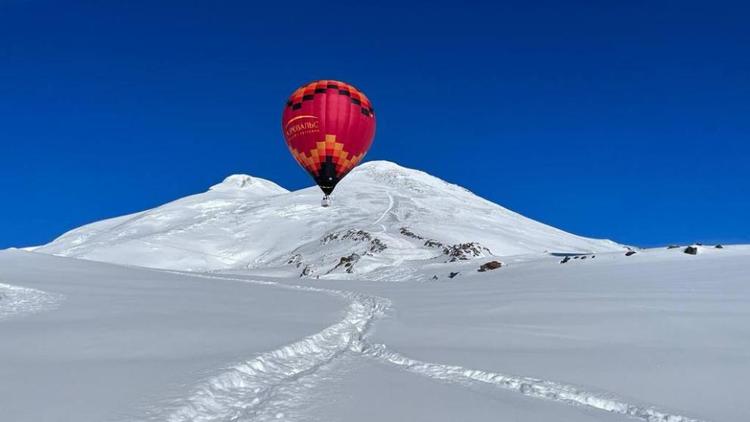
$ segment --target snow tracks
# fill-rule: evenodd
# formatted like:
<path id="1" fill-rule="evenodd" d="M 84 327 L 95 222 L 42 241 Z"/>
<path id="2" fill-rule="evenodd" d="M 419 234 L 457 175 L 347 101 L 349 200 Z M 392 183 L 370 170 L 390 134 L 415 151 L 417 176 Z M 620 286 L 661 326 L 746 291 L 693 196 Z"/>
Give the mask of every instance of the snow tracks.
<path id="1" fill-rule="evenodd" d="M 367 344 L 363 351 L 365 355 L 402 368 L 413 373 L 448 382 L 463 383 L 483 383 L 514 391 L 530 397 L 546 399 L 573 405 L 587 406 L 596 409 L 641 419 L 648 422 L 700 422 L 699 420 L 683 416 L 663 412 L 650 407 L 642 407 L 581 390 L 573 386 L 532 378 L 507 375 L 465 368 L 458 366 L 430 363 L 411 359 L 399 353 L 391 351 L 383 344 Z"/>
<path id="2" fill-rule="evenodd" d="M 354 293 L 303 286 L 291 286 L 273 282 L 249 280 L 215 276 L 201 275 L 201 277 L 233 280 L 288 289 L 320 292 L 341 297 L 350 302 L 343 319 L 319 332 L 296 342 L 262 354 L 227 369 L 223 372 L 204 381 L 196 387 L 190 395 L 152 413 L 151 420 L 176 422 L 191 421 L 199 422 L 218 421 L 256 421 L 273 420 L 285 417 L 282 410 L 286 407 L 283 398 L 293 396 L 297 387 L 294 382 L 301 378 L 313 374 L 321 367 L 347 351 L 361 352 L 362 338 L 373 320 L 389 306 L 388 301 L 378 298 Z"/>
<path id="3" fill-rule="evenodd" d="M 56 308 L 63 297 L 59 295 L 49 293 L 35 289 L 16 286 L 0 283 L 0 321 L 7 318 L 45 311 Z"/>
<path id="4" fill-rule="evenodd" d="M 200 275 L 200 277 L 224 279 L 291 289 L 320 292 L 340 297 L 350 302 L 343 319 L 315 334 L 296 342 L 262 354 L 234 366 L 196 386 L 190 395 L 152 413 L 152 420 L 176 422 L 245 421 L 288 420 L 284 412 L 296 395 L 305 394 L 298 382 L 313 376 L 322 367 L 349 351 L 413 373 L 446 382 L 461 384 L 481 383 L 517 392 L 526 396 L 554 401 L 570 405 L 583 406 L 639 419 L 648 422 L 701 422 L 696 419 L 626 402 L 607 395 L 588 392 L 573 386 L 550 381 L 470 369 L 458 366 L 418 361 L 391 350 L 386 345 L 367 343 L 366 336 L 369 326 L 391 306 L 387 299 L 352 292 L 219 276 Z"/>

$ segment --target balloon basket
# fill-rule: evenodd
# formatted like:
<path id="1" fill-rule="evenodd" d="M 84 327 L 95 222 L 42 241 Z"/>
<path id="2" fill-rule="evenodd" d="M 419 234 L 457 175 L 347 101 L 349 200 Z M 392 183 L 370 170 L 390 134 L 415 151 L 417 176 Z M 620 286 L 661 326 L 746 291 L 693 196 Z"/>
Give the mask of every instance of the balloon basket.
<path id="1" fill-rule="evenodd" d="M 331 200 L 330 196 L 326 195 L 322 198 L 321 205 L 323 207 L 329 207 L 331 204 Z"/>

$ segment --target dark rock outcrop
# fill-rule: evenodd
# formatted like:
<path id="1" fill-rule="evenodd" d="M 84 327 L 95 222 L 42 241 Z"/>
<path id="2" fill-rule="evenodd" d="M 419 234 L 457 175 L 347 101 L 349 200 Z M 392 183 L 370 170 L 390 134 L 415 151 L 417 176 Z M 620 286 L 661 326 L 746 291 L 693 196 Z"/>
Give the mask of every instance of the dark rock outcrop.
<path id="1" fill-rule="evenodd" d="M 460 260 L 468 260 L 473 258 L 491 254 L 489 249 L 476 242 L 468 242 L 470 243 L 465 243 L 447 246 L 443 247 L 443 253 L 449 257 L 449 262 L 454 262 Z"/>
<path id="2" fill-rule="evenodd" d="M 502 263 L 498 261 L 491 261 L 481 265 L 478 270 L 480 272 L 485 272 L 490 270 L 494 270 L 502 267 Z"/>
<path id="3" fill-rule="evenodd" d="M 691 255 L 696 255 L 698 254 L 698 250 L 697 246 L 688 246 L 682 251 L 685 253 Z"/>
<path id="4" fill-rule="evenodd" d="M 353 253 L 346 257 L 341 257 L 339 262 L 331 271 L 335 270 L 339 268 L 344 268 L 347 273 L 352 273 L 354 269 L 354 265 L 361 257 L 358 253 Z"/>
<path id="5" fill-rule="evenodd" d="M 295 265 L 298 269 L 302 264 L 302 258 L 301 254 L 296 254 L 289 258 L 289 259 L 286 264 Z"/>
<path id="6" fill-rule="evenodd" d="M 637 251 L 630 250 L 625 253 L 625 256 L 631 256 L 637 253 L 635 252 Z"/>
<path id="7" fill-rule="evenodd" d="M 421 240 L 425 239 L 421 236 L 416 234 L 410 230 L 406 227 L 401 227 L 400 229 L 400 233 L 405 236 L 408 237 Z"/>
<path id="8" fill-rule="evenodd" d="M 324 245 L 336 240 L 348 240 L 358 242 L 369 242 L 370 246 L 368 252 L 373 253 L 377 253 L 387 249 L 387 245 L 377 238 L 372 236 L 369 232 L 363 230 L 351 229 L 346 231 L 330 233 L 325 236 L 321 239 L 321 244 Z"/>
<path id="9" fill-rule="evenodd" d="M 442 248 L 445 246 L 440 242 L 435 240 L 429 239 L 424 242 L 424 246 L 432 248 Z"/>

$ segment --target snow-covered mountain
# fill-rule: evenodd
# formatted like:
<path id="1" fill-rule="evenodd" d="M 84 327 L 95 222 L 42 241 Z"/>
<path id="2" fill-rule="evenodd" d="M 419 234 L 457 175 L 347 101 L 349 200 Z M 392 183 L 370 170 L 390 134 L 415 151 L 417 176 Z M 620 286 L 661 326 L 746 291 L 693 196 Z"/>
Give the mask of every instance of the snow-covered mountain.
<path id="1" fill-rule="evenodd" d="M 333 206 L 326 209 L 320 206 L 321 193 L 317 187 L 290 192 L 270 181 L 244 175 L 233 175 L 203 193 L 180 199 L 150 210 L 90 224 L 71 231 L 35 251 L 115 263 L 196 271 L 237 269 L 270 269 L 309 276 L 346 277 L 350 274 L 397 278 L 410 268 L 478 258 L 561 252 L 601 252 L 623 249 L 615 242 L 580 237 L 532 220 L 481 198 L 465 189 L 419 171 L 405 168 L 384 160 L 362 164 L 343 180 L 335 192 Z"/>

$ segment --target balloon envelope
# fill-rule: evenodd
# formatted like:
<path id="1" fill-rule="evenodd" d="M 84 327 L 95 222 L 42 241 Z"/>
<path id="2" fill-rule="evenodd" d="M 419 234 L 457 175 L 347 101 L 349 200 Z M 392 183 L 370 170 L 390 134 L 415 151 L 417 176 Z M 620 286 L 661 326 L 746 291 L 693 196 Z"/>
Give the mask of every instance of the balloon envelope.
<path id="1" fill-rule="evenodd" d="M 374 111 L 369 99 L 360 91 L 351 85 L 340 81 L 330 80 L 318 80 L 298 88 L 287 101 L 282 117 L 282 128 L 287 145 L 295 159 L 310 174 L 326 195 L 330 194 L 341 179 L 362 160 L 373 140 L 376 122 Z"/>

